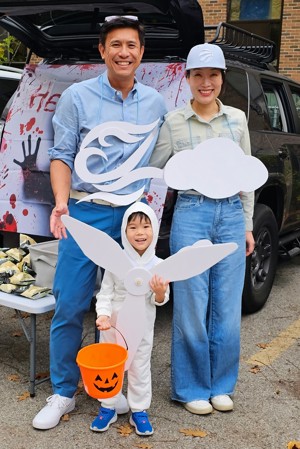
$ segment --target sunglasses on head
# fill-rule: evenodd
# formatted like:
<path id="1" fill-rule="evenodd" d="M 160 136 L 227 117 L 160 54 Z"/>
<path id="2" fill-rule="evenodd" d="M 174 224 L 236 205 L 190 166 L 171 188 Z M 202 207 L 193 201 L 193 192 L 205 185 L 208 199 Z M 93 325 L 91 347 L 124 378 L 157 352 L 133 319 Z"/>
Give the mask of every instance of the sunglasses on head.
<path id="1" fill-rule="evenodd" d="M 114 16 L 109 16 L 105 17 L 105 22 L 109 22 L 115 20 L 115 19 L 124 18 L 129 19 L 134 21 L 138 21 L 139 20 L 137 16 L 129 15 L 124 15 L 120 16 L 112 15 Z"/>

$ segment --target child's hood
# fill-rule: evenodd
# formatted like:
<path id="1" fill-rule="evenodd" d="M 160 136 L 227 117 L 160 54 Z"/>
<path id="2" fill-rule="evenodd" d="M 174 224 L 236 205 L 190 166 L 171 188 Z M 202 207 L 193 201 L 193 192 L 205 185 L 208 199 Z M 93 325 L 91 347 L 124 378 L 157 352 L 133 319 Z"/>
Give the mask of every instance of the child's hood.
<path id="1" fill-rule="evenodd" d="M 158 220 L 154 211 L 151 207 L 146 204 L 142 202 L 135 202 L 127 209 L 123 217 L 121 232 L 122 244 L 126 253 L 130 258 L 132 260 L 140 265 L 144 265 L 149 263 L 155 256 L 155 248 L 157 243 L 159 228 Z M 151 222 L 153 234 L 153 239 L 151 243 L 143 255 L 141 257 L 136 251 L 127 240 L 126 230 L 128 219 L 131 214 L 137 212 L 142 212 L 148 216 Z"/>

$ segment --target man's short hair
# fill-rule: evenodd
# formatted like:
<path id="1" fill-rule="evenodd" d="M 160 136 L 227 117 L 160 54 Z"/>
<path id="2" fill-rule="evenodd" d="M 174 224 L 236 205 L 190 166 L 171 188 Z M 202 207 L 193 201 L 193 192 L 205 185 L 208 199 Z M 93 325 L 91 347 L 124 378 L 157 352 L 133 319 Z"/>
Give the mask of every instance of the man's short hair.
<path id="1" fill-rule="evenodd" d="M 140 45 L 143 46 L 145 45 L 145 32 L 144 27 L 139 20 L 132 19 L 122 16 L 117 17 L 112 20 L 105 21 L 101 27 L 100 32 L 99 38 L 99 42 L 105 47 L 106 40 L 108 33 L 116 29 L 125 28 L 129 28 L 133 29 L 137 31 L 139 36 Z"/>

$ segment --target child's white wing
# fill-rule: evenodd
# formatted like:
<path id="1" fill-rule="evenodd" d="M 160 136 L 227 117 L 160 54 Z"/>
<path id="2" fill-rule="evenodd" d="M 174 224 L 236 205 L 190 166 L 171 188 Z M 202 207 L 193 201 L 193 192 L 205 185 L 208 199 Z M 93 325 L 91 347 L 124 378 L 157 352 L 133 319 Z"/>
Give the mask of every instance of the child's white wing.
<path id="1" fill-rule="evenodd" d="M 124 279 L 125 275 L 132 267 L 130 262 L 117 242 L 112 239 L 109 235 L 95 228 L 67 215 L 63 215 L 61 218 L 66 227 L 85 255 L 98 265 L 114 274 L 120 279 Z"/>
<path id="2" fill-rule="evenodd" d="M 236 243 L 213 244 L 209 241 L 205 240 L 203 243 L 201 240 L 196 242 L 193 246 L 189 246 L 184 248 L 160 263 L 150 269 L 150 273 L 160 275 L 164 280 L 175 281 L 181 281 L 202 273 L 236 250 L 238 246 Z"/>

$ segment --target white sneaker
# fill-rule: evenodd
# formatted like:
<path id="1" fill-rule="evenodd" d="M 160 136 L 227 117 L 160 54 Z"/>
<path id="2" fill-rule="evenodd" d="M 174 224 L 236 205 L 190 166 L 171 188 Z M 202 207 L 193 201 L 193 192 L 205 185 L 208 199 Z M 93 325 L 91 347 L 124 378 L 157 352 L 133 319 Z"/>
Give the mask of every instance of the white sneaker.
<path id="1" fill-rule="evenodd" d="M 119 399 L 117 403 L 115 405 L 115 409 L 117 414 L 125 414 L 129 412 L 129 406 L 127 400 L 127 398 L 122 394 Z"/>
<path id="2" fill-rule="evenodd" d="M 197 401 L 193 401 L 185 403 L 184 406 L 189 412 L 196 414 L 202 415 L 211 413 L 213 410 L 212 405 L 208 402 L 210 401 L 203 400 L 199 400 Z"/>
<path id="3" fill-rule="evenodd" d="M 216 396 L 211 398 L 211 401 L 213 408 L 219 411 L 228 411 L 233 410 L 233 402 L 229 395 L 218 395 Z"/>
<path id="4" fill-rule="evenodd" d="M 63 415 L 72 411 L 75 407 L 75 398 L 70 398 L 62 396 L 55 394 L 47 398 L 47 405 L 43 407 L 40 411 L 35 417 L 32 422 L 33 427 L 39 429 L 46 430 L 55 427 L 59 423 L 60 419 Z"/>

